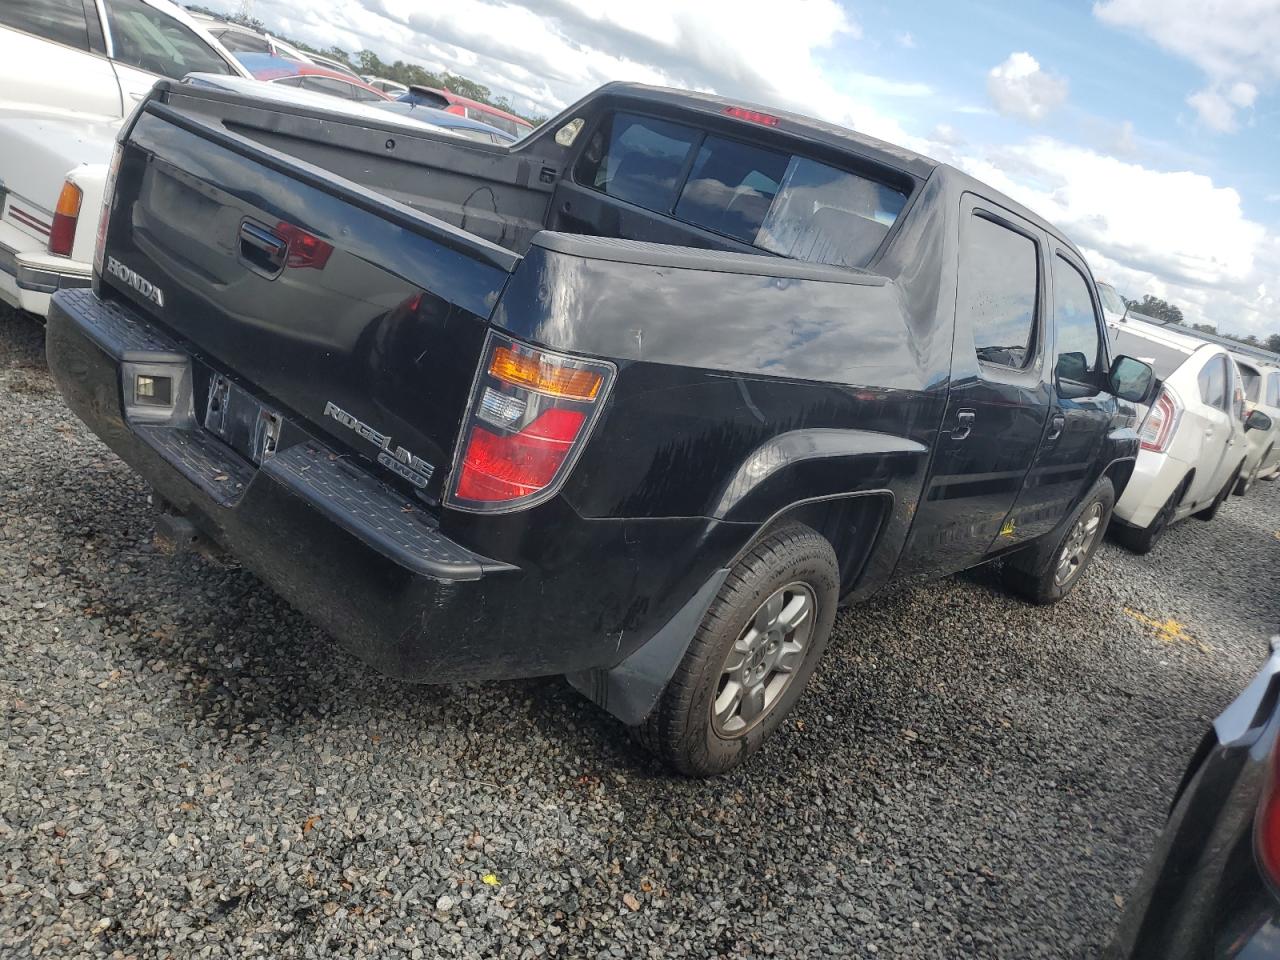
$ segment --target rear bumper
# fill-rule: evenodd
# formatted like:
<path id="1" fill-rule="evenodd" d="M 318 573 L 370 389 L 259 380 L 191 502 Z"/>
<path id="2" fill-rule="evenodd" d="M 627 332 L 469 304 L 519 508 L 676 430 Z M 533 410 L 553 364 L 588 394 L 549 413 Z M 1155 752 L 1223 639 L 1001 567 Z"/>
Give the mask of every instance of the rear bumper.
<path id="1" fill-rule="evenodd" d="M 257 466 L 197 424 L 139 423 L 127 414 L 122 391 L 122 363 L 182 362 L 182 349 L 128 310 L 79 291 L 55 296 L 48 320 L 47 351 L 50 370 L 70 408 L 169 503 L 356 655 L 387 675 L 411 680 L 441 682 L 568 673 L 613 666 L 649 639 L 701 583 L 674 560 L 691 541 L 706 545 L 705 521 L 655 521 L 638 530 L 624 521 L 584 520 L 556 500 L 544 507 L 541 523 L 526 514 L 494 519 L 498 531 L 472 516 L 461 521 L 478 542 L 515 544 L 516 562 L 497 560 L 441 532 L 437 517 L 378 479 L 349 456 L 341 457 L 289 420 L 277 453 Z"/>
<path id="2" fill-rule="evenodd" d="M 1138 455 L 1132 476 L 1114 510 L 1113 518 L 1127 525 L 1143 528 L 1149 527 L 1157 514 L 1185 477 L 1190 467 L 1167 454 L 1141 450 Z"/>
<path id="3" fill-rule="evenodd" d="M 0 300 L 14 307 L 42 316 L 48 314 L 51 295 L 59 289 L 86 288 L 91 284 L 91 264 L 54 256 L 37 247 L 33 249 L 34 240 L 7 226 L 0 235 Z"/>

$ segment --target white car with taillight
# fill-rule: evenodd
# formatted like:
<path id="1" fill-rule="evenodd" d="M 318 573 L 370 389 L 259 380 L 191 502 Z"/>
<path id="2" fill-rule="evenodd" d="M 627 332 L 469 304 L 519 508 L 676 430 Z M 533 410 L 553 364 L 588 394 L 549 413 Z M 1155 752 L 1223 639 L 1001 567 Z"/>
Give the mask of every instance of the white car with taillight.
<path id="1" fill-rule="evenodd" d="M 0 157 L 0 301 L 41 316 L 47 313 L 50 295 L 59 289 L 89 286 L 91 278 L 91 261 L 108 160 L 118 124 L 111 121 L 69 117 L 58 113 L 40 115 L 0 106 L 0 141 L 13 148 Z M 74 162 L 75 157 L 99 157 L 101 162 Z"/>
<path id="2" fill-rule="evenodd" d="M 1114 511 L 1114 534 L 1121 543 L 1137 553 L 1148 553 L 1170 525 L 1192 514 L 1207 521 L 1213 518 L 1240 476 L 1247 453 L 1243 381 L 1226 349 L 1172 328 L 1133 319 L 1129 319 L 1110 328 L 1115 351 L 1147 362 L 1162 381 L 1162 388 L 1150 408 L 1139 408 L 1141 446 L 1132 477 Z"/>
<path id="3" fill-rule="evenodd" d="M 1280 478 L 1280 369 L 1262 362 L 1256 358 L 1234 352 L 1232 356 L 1243 379 L 1247 412 L 1262 411 L 1272 423 L 1270 429 L 1255 429 L 1248 432 L 1248 453 L 1242 473 L 1235 490 L 1237 495 L 1245 495 L 1256 479 L 1273 480 Z"/>
<path id="4" fill-rule="evenodd" d="M 246 77 L 250 74 L 209 34 L 176 5 L 165 0 L 0 0 L 0 197 L 0 301 L 42 316 L 47 313 L 50 296 L 56 289 L 89 285 L 94 238 L 107 164 L 120 124 L 160 77 L 180 78 L 195 70 Z"/>

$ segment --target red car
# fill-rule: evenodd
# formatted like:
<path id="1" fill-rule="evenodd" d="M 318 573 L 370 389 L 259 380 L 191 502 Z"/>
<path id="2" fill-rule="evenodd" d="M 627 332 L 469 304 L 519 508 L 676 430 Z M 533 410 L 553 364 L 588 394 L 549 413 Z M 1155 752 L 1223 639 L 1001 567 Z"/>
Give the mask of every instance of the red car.
<path id="1" fill-rule="evenodd" d="M 446 90 L 414 85 L 397 99 L 439 109 L 485 123 L 504 131 L 514 137 L 522 137 L 533 129 L 533 125 L 524 119 L 502 110 Z"/>
<path id="2" fill-rule="evenodd" d="M 235 53 L 236 57 L 257 80 L 288 86 L 362 102 L 385 101 L 392 99 L 381 91 L 360 80 L 323 66 L 257 53 Z"/>

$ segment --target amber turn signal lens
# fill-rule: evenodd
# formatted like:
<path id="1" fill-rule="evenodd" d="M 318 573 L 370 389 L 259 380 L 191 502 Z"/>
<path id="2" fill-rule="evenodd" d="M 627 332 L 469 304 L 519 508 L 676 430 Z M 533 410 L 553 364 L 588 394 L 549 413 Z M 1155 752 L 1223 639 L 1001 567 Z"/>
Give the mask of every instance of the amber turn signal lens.
<path id="1" fill-rule="evenodd" d="M 62 187 L 55 210 L 48 246 L 50 252 L 57 255 L 70 256 L 73 246 L 76 227 L 83 196 L 80 188 L 68 179 Z"/>
<path id="2" fill-rule="evenodd" d="M 521 354 L 503 345 L 495 350 L 488 372 L 499 380 L 537 392 L 567 399 L 587 401 L 595 400 L 603 381 L 602 375 L 591 370 L 579 368 L 556 362 L 538 354 Z"/>

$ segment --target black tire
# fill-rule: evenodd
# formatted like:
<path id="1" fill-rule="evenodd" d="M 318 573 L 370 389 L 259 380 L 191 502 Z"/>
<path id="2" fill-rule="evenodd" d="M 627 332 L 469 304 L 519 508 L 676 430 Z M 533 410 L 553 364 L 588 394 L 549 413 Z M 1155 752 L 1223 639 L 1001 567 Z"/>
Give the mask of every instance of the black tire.
<path id="1" fill-rule="evenodd" d="M 1236 485 L 1243 466 L 1243 460 L 1222 488 L 1206 508 L 1195 513 L 1194 516 L 1201 521 L 1208 522 L 1215 519 L 1222 505 Z"/>
<path id="2" fill-rule="evenodd" d="M 1147 527 L 1141 528 L 1117 523 L 1112 526 L 1111 532 L 1115 540 L 1132 553 L 1143 555 L 1150 553 L 1166 532 L 1186 491 L 1189 478 L 1184 478 Z"/>
<path id="3" fill-rule="evenodd" d="M 1237 481 L 1233 491 L 1236 496 L 1245 496 L 1257 480 L 1262 464 L 1266 462 L 1272 452 L 1273 447 L 1269 446 L 1259 459 L 1254 468 L 1247 477 L 1241 476 Z"/>
<path id="4" fill-rule="evenodd" d="M 1070 593 L 1080 581 L 1105 535 L 1115 503 L 1114 486 L 1108 477 L 1102 477 L 1055 534 L 1048 535 L 1005 559 L 1003 571 L 1005 585 L 1012 592 L 1034 603 L 1044 605 L 1056 603 Z M 1070 569 L 1066 576 L 1059 578 L 1060 563 L 1069 544 L 1076 544 L 1077 525 L 1082 522 L 1089 525 L 1087 541 L 1081 541 L 1079 551 L 1073 550 L 1073 559 L 1067 562 Z"/>
<path id="5" fill-rule="evenodd" d="M 797 523 L 765 536 L 733 568 L 696 632 L 685 655 L 648 718 L 635 732 L 639 741 L 676 770 L 689 776 L 704 777 L 725 773 L 754 754 L 797 702 L 827 643 L 835 617 L 840 588 L 838 561 L 829 542 L 815 531 Z M 767 601 L 793 586 L 812 607 L 806 619 L 813 620 L 793 669 L 786 671 L 788 677 L 771 702 L 738 733 L 725 733 L 713 719 L 713 707 L 725 681 L 725 671 L 731 651 L 742 657 L 738 641 L 745 641 Z M 783 646 L 798 633 L 786 633 L 773 643 Z"/>

